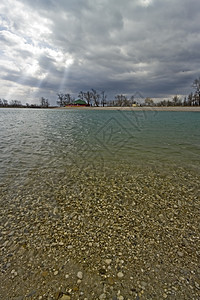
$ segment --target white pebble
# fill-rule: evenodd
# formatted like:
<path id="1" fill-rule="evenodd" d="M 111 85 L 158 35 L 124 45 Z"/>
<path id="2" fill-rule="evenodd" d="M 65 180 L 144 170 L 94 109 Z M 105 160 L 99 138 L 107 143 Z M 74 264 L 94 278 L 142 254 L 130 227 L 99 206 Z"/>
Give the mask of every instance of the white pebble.
<path id="1" fill-rule="evenodd" d="M 77 277 L 82 280 L 83 278 L 83 274 L 80 270 L 77 274 Z"/>
<path id="2" fill-rule="evenodd" d="M 107 265 L 110 265 L 112 261 L 111 259 L 106 259 L 105 262 Z"/>
<path id="3" fill-rule="evenodd" d="M 117 276 L 119 277 L 117 278 L 121 278 L 125 275 L 121 272 L 118 272 Z"/>

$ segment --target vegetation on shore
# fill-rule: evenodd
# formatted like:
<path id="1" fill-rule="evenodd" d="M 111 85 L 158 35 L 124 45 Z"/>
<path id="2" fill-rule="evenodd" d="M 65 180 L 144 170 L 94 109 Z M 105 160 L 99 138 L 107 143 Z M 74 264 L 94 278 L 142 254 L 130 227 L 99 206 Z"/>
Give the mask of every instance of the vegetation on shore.
<path id="1" fill-rule="evenodd" d="M 143 97 L 141 93 L 137 92 L 129 97 L 123 94 L 117 94 L 113 100 L 108 100 L 105 91 L 99 92 L 93 89 L 86 91 L 80 91 L 78 95 L 78 99 L 85 102 L 85 106 L 93 106 L 100 107 L 98 106 L 117 107 L 147 106 L 169 107 L 180 106 L 200 106 L 200 77 L 195 79 L 192 85 L 194 92 L 192 92 L 186 97 L 182 98 L 176 94 L 172 99 L 165 99 L 158 102 L 154 102 L 152 98 L 147 97 Z M 27 108 L 47 108 L 51 107 L 48 99 L 44 97 L 40 97 L 39 104 L 31 104 L 27 103 L 24 105 L 18 100 L 13 100 L 9 101 L 3 98 L 2 100 L 0 97 L 0 107 L 9 107 L 16 108 L 14 107 Z M 62 107 L 74 105 L 76 99 L 69 93 L 61 93 L 60 91 L 57 95 L 57 106 Z"/>

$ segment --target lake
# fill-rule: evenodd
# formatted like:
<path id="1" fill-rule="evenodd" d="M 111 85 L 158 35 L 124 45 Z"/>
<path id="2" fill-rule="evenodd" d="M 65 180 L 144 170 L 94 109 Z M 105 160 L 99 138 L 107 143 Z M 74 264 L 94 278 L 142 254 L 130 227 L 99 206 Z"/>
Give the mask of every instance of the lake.
<path id="1" fill-rule="evenodd" d="M 0 109 L 0 190 L 1 216 L 2 284 L 1 292 L 5 299 L 13 299 L 31 294 L 34 300 L 40 297 L 58 299 L 66 292 L 76 299 L 81 292 L 90 299 L 103 293 L 102 280 L 109 285 L 106 292 L 109 297 L 116 297 L 118 290 L 126 297 L 144 297 L 144 299 L 161 299 L 163 295 L 163 284 L 166 288 L 165 294 L 177 299 L 199 295 L 196 283 L 199 229 L 198 224 L 200 164 L 200 112 L 130 111 L 115 110 L 103 111 L 71 109 Z M 85 274 L 81 286 L 76 289 L 76 272 L 81 271 Z M 190 278 L 190 285 L 179 284 L 175 278 Z M 69 273 L 69 282 L 64 276 Z M 94 288 L 88 289 L 88 284 Z M 122 285 L 123 279 L 126 284 Z"/>

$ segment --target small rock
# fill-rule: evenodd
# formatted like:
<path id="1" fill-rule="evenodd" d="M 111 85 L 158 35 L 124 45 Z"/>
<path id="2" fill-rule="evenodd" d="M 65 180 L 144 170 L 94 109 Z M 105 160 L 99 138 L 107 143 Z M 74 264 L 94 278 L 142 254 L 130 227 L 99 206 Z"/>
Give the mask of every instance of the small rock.
<path id="1" fill-rule="evenodd" d="M 66 274 L 65 277 L 67 280 L 69 278 L 69 274 Z"/>
<path id="2" fill-rule="evenodd" d="M 58 275 L 58 271 L 55 271 L 54 274 L 55 276 Z"/>
<path id="3" fill-rule="evenodd" d="M 44 277 L 48 276 L 48 272 L 47 271 L 43 271 L 41 275 Z"/>
<path id="4" fill-rule="evenodd" d="M 104 294 L 102 294 L 99 296 L 99 300 L 107 299 L 106 298 L 106 294 L 102 293 Z"/>
<path id="5" fill-rule="evenodd" d="M 183 257 L 184 255 L 184 253 L 180 251 L 177 252 L 178 256 Z"/>
<path id="6" fill-rule="evenodd" d="M 59 299 L 62 300 L 70 300 L 72 298 L 68 295 L 65 295 L 65 294 Z"/>
<path id="7" fill-rule="evenodd" d="M 141 285 L 144 289 L 147 285 L 147 283 L 143 281 L 142 280 Z"/>
<path id="8" fill-rule="evenodd" d="M 36 291 L 34 290 L 30 292 L 27 296 L 27 297 L 31 297 L 35 295 L 36 293 Z"/>
<path id="9" fill-rule="evenodd" d="M 118 272 L 117 276 L 119 277 L 117 278 L 121 278 L 125 275 L 121 272 Z"/>
<path id="10" fill-rule="evenodd" d="M 106 259 L 105 262 L 107 265 L 110 265 L 112 261 L 111 259 Z"/>
<path id="11" fill-rule="evenodd" d="M 118 300 L 124 300 L 124 298 L 121 294 L 118 298 Z"/>
<path id="12" fill-rule="evenodd" d="M 77 274 L 78 279 L 82 279 L 81 280 L 83 279 L 83 274 L 80 270 Z"/>
<path id="13" fill-rule="evenodd" d="M 58 212 L 58 208 L 56 206 L 53 210 L 53 214 L 56 215 Z"/>
<path id="14" fill-rule="evenodd" d="M 107 280 L 109 285 L 113 285 L 114 283 L 114 279 L 112 277 L 108 277 L 108 279 Z"/>
<path id="15" fill-rule="evenodd" d="M 165 299 L 167 298 L 167 294 L 164 293 L 163 296 L 164 300 Z"/>

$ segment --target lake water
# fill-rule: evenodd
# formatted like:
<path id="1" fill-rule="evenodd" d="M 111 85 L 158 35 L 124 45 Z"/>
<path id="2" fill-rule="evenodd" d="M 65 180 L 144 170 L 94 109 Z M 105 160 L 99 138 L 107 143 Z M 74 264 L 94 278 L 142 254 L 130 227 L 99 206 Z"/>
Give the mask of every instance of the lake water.
<path id="1" fill-rule="evenodd" d="M 119 292 L 127 299 L 163 299 L 168 295 L 170 299 L 197 299 L 199 295 L 198 274 L 199 236 L 199 191 L 200 169 L 200 112 L 110 111 L 63 109 L 6 109 L 0 109 L 0 248 L 1 252 L 0 299 L 60 299 L 64 292 L 74 299 L 98 299 L 104 293 L 108 299 L 118 299 Z M 77 285 L 77 273 L 80 269 L 84 275 Z"/>
<path id="2" fill-rule="evenodd" d="M 108 111 L 68 110 L 45 110 L 23 109 L 0 109 L 0 183 L 6 184 L 8 180 L 16 181 L 30 176 L 31 172 L 49 172 L 49 176 L 64 172 L 68 173 L 72 170 L 80 175 L 88 169 L 95 171 L 119 166 L 119 168 L 127 165 L 146 166 L 164 169 L 180 167 L 185 167 L 199 172 L 200 134 L 200 112 L 164 112 Z"/>

